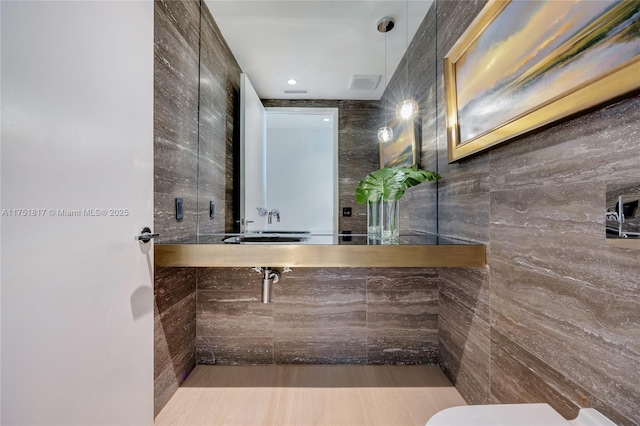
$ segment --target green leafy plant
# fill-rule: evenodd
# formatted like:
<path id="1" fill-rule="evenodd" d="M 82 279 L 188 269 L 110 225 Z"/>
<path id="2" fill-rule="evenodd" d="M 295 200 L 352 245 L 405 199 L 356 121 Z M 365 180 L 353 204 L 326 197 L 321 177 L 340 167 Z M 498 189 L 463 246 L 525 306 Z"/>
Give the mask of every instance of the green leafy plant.
<path id="1" fill-rule="evenodd" d="M 426 181 L 433 182 L 442 178 L 437 172 L 435 172 L 419 169 L 416 164 L 412 167 L 405 167 L 383 168 L 373 172 L 365 177 L 358 185 L 355 192 L 356 203 L 363 204 L 368 201 L 372 202 L 381 201 L 397 201 L 403 196 L 407 189 Z"/>

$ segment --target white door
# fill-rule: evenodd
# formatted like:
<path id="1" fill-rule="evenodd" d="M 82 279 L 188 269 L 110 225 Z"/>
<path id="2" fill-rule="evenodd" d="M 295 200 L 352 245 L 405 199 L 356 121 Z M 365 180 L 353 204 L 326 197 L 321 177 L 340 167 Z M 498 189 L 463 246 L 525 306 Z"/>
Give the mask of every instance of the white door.
<path id="1" fill-rule="evenodd" d="M 114 2 L 2 1 L 0 5 L 1 23 L 1 243 L 1 424 L 63 425 L 149 425 L 153 423 L 153 263 L 152 243 L 144 246 L 133 240 L 140 227 L 153 225 L 153 1 Z"/>
<path id="2" fill-rule="evenodd" d="M 267 230 L 284 231 L 307 231 L 312 233 L 333 235 L 338 229 L 338 108 L 294 108 L 267 108 L 266 160 L 266 202 L 269 209 L 276 208 L 280 213 L 280 222 L 272 221 Z M 332 244 L 332 236 L 322 239 L 314 238 L 314 242 Z"/>
<path id="3" fill-rule="evenodd" d="M 265 109 L 259 97 L 246 75 L 242 73 L 240 89 L 240 172 L 241 178 L 240 201 L 240 209 L 241 219 L 250 222 L 248 230 L 265 230 L 266 216 L 260 216 L 257 208 L 266 208 L 266 116 Z"/>

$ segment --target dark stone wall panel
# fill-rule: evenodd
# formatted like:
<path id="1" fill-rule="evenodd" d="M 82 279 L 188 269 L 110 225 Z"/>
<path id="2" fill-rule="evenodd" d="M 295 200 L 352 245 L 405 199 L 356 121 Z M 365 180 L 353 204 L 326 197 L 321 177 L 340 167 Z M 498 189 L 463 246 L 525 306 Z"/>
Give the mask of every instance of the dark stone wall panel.
<path id="1" fill-rule="evenodd" d="M 438 297 L 439 280 L 436 269 L 420 268 L 294 268 L 292 272 L 282 273 L 281 281 L 273 286 L 273 304 L 264 305 L 260 301 L 261 276 L 249 268 L 198 268 L 197 355 L 198 363 L 250 364 L 279 363 L 304 363 L 413 364 L 437 362 L 438 340 Z"/>
<path id="2" fill-rule="evenodd" d="M 157 242 L 194 243 L 199 239 L 197 234 L 224 230 L 230 221 L 228 201 L 232 195 L 228 176 L 234 173 L 229 163 L 235 135 L 232 126 L 235 118 L 240 70 L 207 9 L 203 7 L 202 29 L 203 33 L 201 50 L 200 17 L 200 1 L 171 1 L 157 0 L 155 4 L 154 33 L 154 231 L 161 234 Z M 182 268 L 156 268 L 154 282 L 155 304 L 155 409 L 156 415 L 194 367 L 196 358 L 196 270 Z M 175 217 L 175 200 L 178 196 L 184 200 L 184 219 L 178 221 Z M 209 200 L 216 201 L 217 213 L 213 220 L 209 218 Z"/>
<path id="3" fill-rule="evenodd" d="M 484 2 L 437 0 L 437 126 L 438 170 L 445 178 L 439 183 L 438 212 L 440 234 L 487 243 L 489 268 L 480 273 L 474 269 L 441 269 L 439 335 L 441 346 L 440 363 L 469 402 L 547 402 L 567 417 L 575 416 L 579 407 L 593 406 L 620 424 L 640 423 L 637 406 L 640 377 L 638 370 L 639 337 L 638 296 L 639 252 L 606 246 L 604 229 L 605 185 L 638 183 L 640 98 L 637 94 L 526 135 L 455 164 L 447 164 L 447 146 L 442 59 L 483 6 Z M 466 355 L 482 353 L 482 364 Z M 487 398 L 478 398 L 489 386 Z"/>

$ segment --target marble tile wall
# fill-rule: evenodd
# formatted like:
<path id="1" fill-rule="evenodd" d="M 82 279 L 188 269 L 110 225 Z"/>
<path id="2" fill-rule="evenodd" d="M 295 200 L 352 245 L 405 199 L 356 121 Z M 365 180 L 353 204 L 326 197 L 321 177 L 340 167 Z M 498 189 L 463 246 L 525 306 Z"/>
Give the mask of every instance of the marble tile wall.
<path id="1" fill-rule="evenodd" d="M 447 164 L 442 58 L 484 5 L 483 1 L 438 0 L 434 6 L 437 26 L 436 137 L 439 171 L 444 177 L 438 188 L 439 234 L 488 244 L 488 269 L 440 269 L 439 328 L 440 363 L 468 402 L 547 402 L 567 417 L 575 416 L 579 407 L 594 406 L 619 424 L 640 424 L 638 405 L 640 398 L 640 328 L 638 280 L 640 273 L 640 251 L 609 247 L 604 242 L 606 185 L 637 182 L 640 159 L 640 96 L 633 94 L 624 99 L 454 164 Z"/>
<path id="2" fill-rule="evenodd" d="M 154 231 L 160 233 L 159 242 L 196 242 L 199 223 L 203 232 L 224 229 L 228 224 L 231 194 L 229 182 L 233 175 L 232 153 L 235 130 L 233 126 L 239 81 L 239 68 L 205 6 L 202 17 L 202 49 L 200 49 L 200 1 L 170 1 L 156 0 L 154 13 L 155 49 L 154 86 Z M 156 415 L 196 365 L 196 270 L 184 268 L 156 268 L 154 281 L 155 311 L 154 347 L 155 411 Z M 184 219 L 180 221 L 175 220 L 175 197 L 183 197 L 185 206 Z M 214 219 L 208 218 L 210 199 L 216 200 L 217 213 Z M 198 187 L 198 170 L 202 171 Z"/>
<path id="3" fill-rule="evenodd" d="M 437 338 L 438 278 L 435 269 L 337 268 L 296 268 L 291 272 L 285 273 L 273 289 L 273 304 L 261 304 L 261 275 L 248 268 L 204 268 L 197 270 L 198 280 L 196 326 L 197 332 L 197 362 L 223 364 L 313 363 L 329 364 L 344 363 L 367 364 L 415 364 L 437 362 Z"/>
<path id="4" fill-rule="evenodd" d="M 412 98 L 419 102 L 420 112 L 416 122 L 420 129 L 421 136 L 417 142 L 420 148 L 420 168 L 433 171 L 438 170 L 438 159 L 436 146 L 437 118 L 435 113 L 436 107 L 436 24 L 435 8 L 431 8 L 410 44 L 408 50 L 391 78 L 380 103 L 377 128 L 384 123 L 385 117 L 389 121 L 396 115 L 396 103 L 403 99 Z M 438 234 L 437 210 L 438 198 L 438 184 L 426 182 L 408 190 L 400 201 L 401 231 L 417 231 Z"/>
<path id="5" fill-rule="evenodd" d="M 155 50 L 154 85 L 154 231 L 161 233 L 158 242 L 196 242 L 197 216 L 198 112 L 199 34 L 199 2 L 195 0 L 180 2 L 159 0 L 155 3 L 154 18 L 154 42 Z M 184 197 L 184 220 L 179 221 L 175 219 L 175 197 Z"/>
<path id="6" fill-rule="evenodd" d="M 154 17 L 155 62 L 154 73 L 154 231 L 160 233 L 159 242 L 195 242 L 197 221 L 196 209 L 197 195 L 198 129 L 198 82 L 199 20 L 200 10 L 198 1 L 175 2 L 157 0 L 155 4 Z M 187 269 L 165 268 L 156 267 L 154 275 L 155 316 L 154 325 L 154 410 L 156 415 L 175 392 L 195 365 L 195 273 Z M 184 197 L 185 218 L 179 222 L 175 220 L 175 197 Z"/>
<path id="7" fill-rule="evenodd" d="M 484 5 L 483 1 L 457 3 L 449 2 L 437 3 L 435 7 L 437 34 L 436 39 L 437 61 L 436 66 L 437 72 L 435 81 L 437 105 L 436 112 L 437 118 L 436 141 L 439 172 L 443 177 L 438 186 L 438 228 L 441 235 L 487 244 L 488 257 L 492 251 L 489 236 L 489 206 L 488 155 L 482 154 L 467 162 L 451 165 L 447 163 L 447 142 L 443 72 L 443 60 L 444 56 Z M 439 333 L 440 345 L 440 364 L 468 402 L 478 404 L 494 402 L 490 390 L 491 365 L 490 316 L 490 270 L 475 268 L 457 269 L 449 268 L 441 270 Z"/>
<path id="8" fill-rule="evenodd" d="M 296 107 L 319 108 L 339 108 L 339 145 L 338 149 L 339 175 L 339 231 L 351 230 L 353 233 L 366 231 L 366 206 L 356 204 L 354 196 L 357 184 L 369 173 L 379 168 L 379 156 L 377 140 L 377 129 L 380 125 L 377 120 L 379 101 L 323 100 L 263 100 L 264 107 Z M 352 207 L 352 217 L 341 217 L 342 207 Z"/>
<path id="9" fill-rule="evenodd" d="M 208 9 L 203 2 L 201 35 L 200 68 L 199 142 L 198 195 L 198 236 L 234 229 L 234 207 L 238 205 L 234 200 L 234 177 L 239 170 L 234 161 L 239 161 L 239 125 L 239 92 L 241 70 Z M 209 214 L 209 204 L 214 200 L 216 213 L 212 219 Z"/>

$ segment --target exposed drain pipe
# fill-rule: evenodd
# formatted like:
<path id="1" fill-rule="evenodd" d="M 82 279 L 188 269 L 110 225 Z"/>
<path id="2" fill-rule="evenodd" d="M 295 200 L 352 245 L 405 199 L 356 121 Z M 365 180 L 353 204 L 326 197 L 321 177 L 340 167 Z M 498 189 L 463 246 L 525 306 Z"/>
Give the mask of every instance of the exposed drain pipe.
<path id="1" fill-rule="evenodd" d="M 270 267 L 263 267 L 262 270 L 263 274 L 262 287 L 262 303 L 266 304 L 271 303 L 272 295 L 272 284 L 277 283 L 280 278 L 280 273 L 271 269 Z"/>
<path id="2" fill-rule="evenodd" d="M 280 279 L 281 273 L 276 270 L 274 270 L 270 267 L 254 267 L 253 270 L 263 275 L 262 284 L 262 303 L 266 304 L 271 303 L 272 299 L 272 284 L 277 283 Z M 285 267 L 282 272 L 284 273 L 291 272 L 292 269 L 289 267 Z"/>

